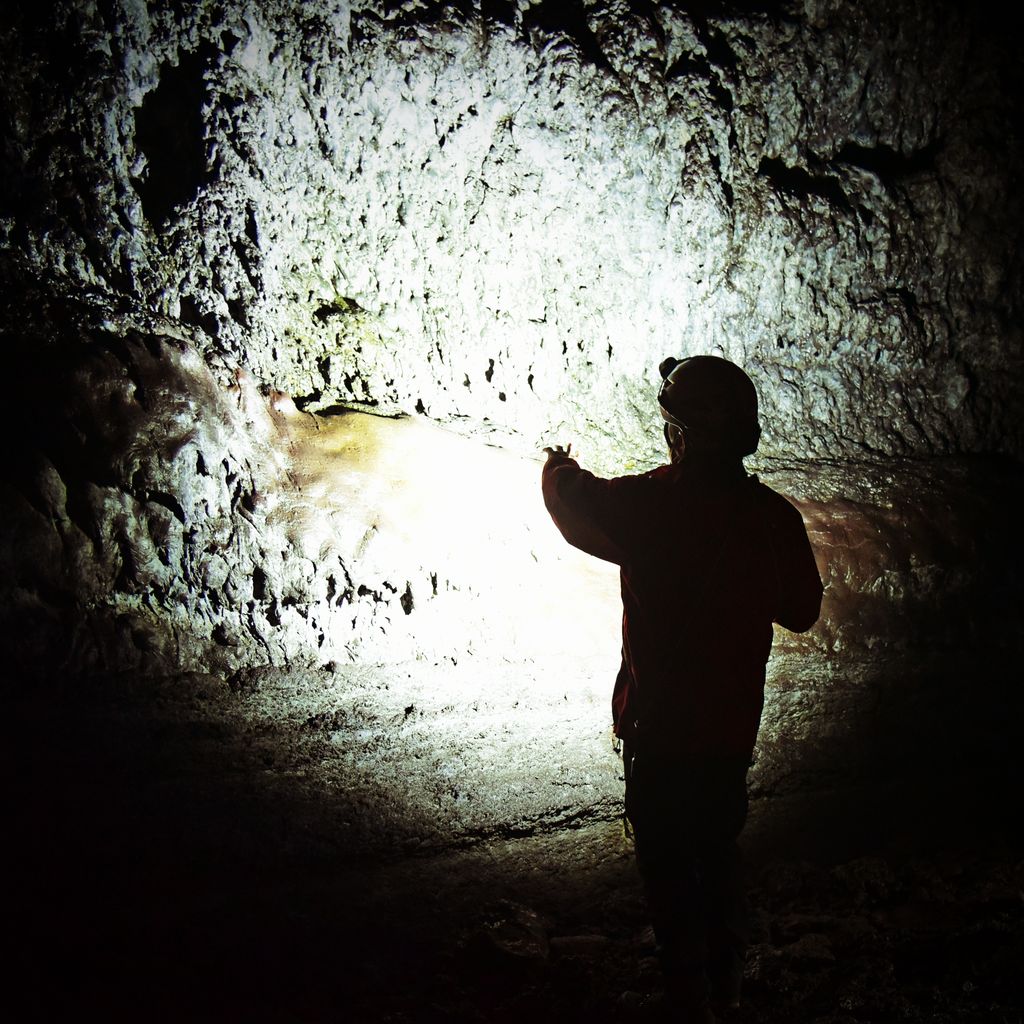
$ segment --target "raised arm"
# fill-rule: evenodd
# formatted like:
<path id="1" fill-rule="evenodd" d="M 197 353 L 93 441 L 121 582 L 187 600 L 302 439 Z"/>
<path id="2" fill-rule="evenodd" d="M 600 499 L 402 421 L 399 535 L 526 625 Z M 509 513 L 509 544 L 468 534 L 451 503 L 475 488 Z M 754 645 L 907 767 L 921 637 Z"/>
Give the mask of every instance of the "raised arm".
<path id="1" fill-rule="evenodd" d="M 544 502 L 556 526 L 569 543 L 589 554 L 622 565 L 626 556 L 625 502 L 627 495 L 623 483 L 629 479 L 604 480 L 581 468 L 566 448 L 545 448 L 548 456 L 542 475 L 542 487 Z"/>

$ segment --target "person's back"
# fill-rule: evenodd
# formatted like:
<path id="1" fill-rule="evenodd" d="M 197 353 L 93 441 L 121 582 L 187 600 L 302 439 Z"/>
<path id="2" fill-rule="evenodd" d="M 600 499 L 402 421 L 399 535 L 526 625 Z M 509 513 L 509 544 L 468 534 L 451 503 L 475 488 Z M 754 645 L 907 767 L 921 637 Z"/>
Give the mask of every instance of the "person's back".
<path id="1" fill-rule="evenodd" d="M 801 517 L 793 505 L 743 471 L 742 457 L 756 447 L 759 431 L 754 387 L 738 367 L 712 356 L 662 363 L 664 383 L 659 399 L 673 462 L 647 474 L 604 481 L 581 469 L 566 451 L 550 449 L 543 479 L 544 500 L 557 526 L 572 545 L 621 565 L 623 609 L 623 659 L 613 697 L 614 730 L 624 741 L 627 811 L 636 832 L 637 853 L 664 959 L 671 962 L 670 983 L 691 975 L 684 1001 L 697 1006 L 694 1019 L 707 1020 L 704 993 L 708 938 L 681 903 L 706 900 L 706 893 L 678 893 L 677 876 L 696 858 L 698 871 L 709 877 L 736 856 L 728 851 L 746 816 L 745 776 L 758 731 L 773 621 L 798 632 L 809 628 L 819 615 L 822 587 Z M 718 916 L 732 921 L 717 945 L 730 947 L 728 974 L 735 975 L 744 940 L 735 905 Z"/>

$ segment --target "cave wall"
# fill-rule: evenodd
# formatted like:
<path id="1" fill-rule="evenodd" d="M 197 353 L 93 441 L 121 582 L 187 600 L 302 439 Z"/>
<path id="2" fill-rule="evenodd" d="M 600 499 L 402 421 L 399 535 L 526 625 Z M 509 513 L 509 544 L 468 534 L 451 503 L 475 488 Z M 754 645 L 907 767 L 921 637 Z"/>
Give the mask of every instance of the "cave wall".
<path id="1" fill-rule="evenodd" d="M 827 585 L 823 621 L 805 638 L 778 635 L 760 751 L 763 793 L 861 770 L 883 774 L 962 728 L 978 751 L 998 729 L 1008 665 L 1019 655 L 1015 555 L 1007 555 L 1021 451 L 1019 115 L 1013 104 L 1020 74 L 1007 29 L 951 5 L 826 3 L 197 4 L 51 3 L 5 15 L 0 226 L 4 345 L 11 369 L 5 428 L 20 444 L 4 488 L 3 623 L 18 670 L 29 675 L 124 669 L 212 671 L 234 679 L 255 664 L 290 666 L 462 656 L 470 634 L 490 635 L 494 656 L 521 657 L 530 630 L 487 618 L 481 568 L 414 556 L 376 563 L 344 529 L 345 509 L 316 507 L 296 477 L 295 450 L 315 414 L 350 409 L 421 418 L 520 454 L 572 439 L 597 471 L 641 470 L 662 459 L 652 412 L 657 363 L 667 353 L 719 352 L 745 365 L 761 391 L 765 436 L 752 468 L 795 499 L 808 521 Z M 455 640 L 437 627 L 445 618 L 470 623 Z"/>
<path id="2" fill-rule="evenodd" d="M 1016 62 L 993 26 L 951 5 L 905 3 L 700 4 L 548 3 L 435 4 L 235 4 L 56 3 L 14 16 L 4 32 L 6 112 L 2 235 L 7 247 L 73 286 L 130 295 L 147 308 L 194 325 L 203 353 L 246 367 L 311 410 L 343 404 L 483 422 L 528 449 L 555 430 L 579 436 L 605 470 L 653 460 L 649 394 L 661 356 L 717 350 L 747 365 L 766 396 L 765 455 L 850 457 L 1020 450 L 1019 224 Z"/>

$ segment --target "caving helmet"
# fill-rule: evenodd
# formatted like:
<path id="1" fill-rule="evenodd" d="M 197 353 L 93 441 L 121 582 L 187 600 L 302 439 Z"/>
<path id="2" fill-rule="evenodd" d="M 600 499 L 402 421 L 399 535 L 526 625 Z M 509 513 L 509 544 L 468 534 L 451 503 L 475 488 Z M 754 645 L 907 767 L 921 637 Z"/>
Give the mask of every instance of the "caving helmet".
<path id="1" fill-rule="evenodd" d="M 659 368 L 663 379 L 658 398 L 668 441 L 672 426 L 681 429 L 684 439 L 705 451 L 714 450 L 726 455 L 743 457 L 754 452 L 758 445 L 761 431 L 758 419 L 758 401 L 753 382 L 739 366 L 721 357 L 701 355 L 678 360 L 670 357 L 662 361 Z"/>

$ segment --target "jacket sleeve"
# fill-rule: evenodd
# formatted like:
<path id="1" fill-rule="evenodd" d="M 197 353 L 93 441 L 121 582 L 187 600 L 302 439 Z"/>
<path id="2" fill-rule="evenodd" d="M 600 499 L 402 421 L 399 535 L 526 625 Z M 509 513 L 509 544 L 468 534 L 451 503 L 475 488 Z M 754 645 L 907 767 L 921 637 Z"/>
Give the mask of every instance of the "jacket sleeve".
<path id="1" fill-rule="evenodd" d="M 778 509 L 772 517 L 769 541 L 777 585 L 774 621 L 793 632 L 804 632 L 811 628 L 819 617 L 823 592 L 823 587 L 814 556 L 801 515 L 797 509 L 786 500 L 780 498 Z"/>
<path id="2" fill-rule="evenodd" d="M 572 459 L 555 457 L 546 462 L 542 476 L 542 487 L 544 502 L 556 526 L 569 543 L 587 553 L 620 565 L 627 559 L 630 533 L 630 507 L 637 477 L 626 477 L 609 480 L 602 479 L 583 469 Z"/>

